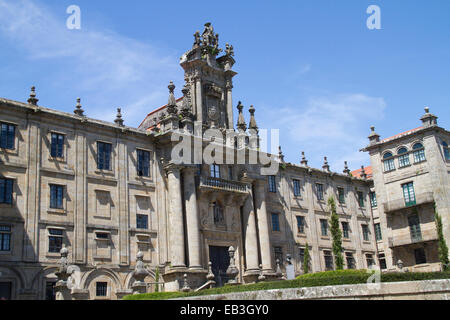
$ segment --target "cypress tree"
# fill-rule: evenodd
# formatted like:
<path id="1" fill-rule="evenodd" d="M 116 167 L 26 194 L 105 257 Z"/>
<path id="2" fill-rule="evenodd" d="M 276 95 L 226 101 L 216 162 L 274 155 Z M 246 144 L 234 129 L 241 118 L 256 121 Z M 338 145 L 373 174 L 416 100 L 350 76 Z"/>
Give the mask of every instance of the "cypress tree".
<path id="1" fill-rule="evenodd" d="M 307 242 L 306 244 L 304 253 L 303 266 L 303 270 L 304 274 L 310 273 L 309 272 L 309 260 L 310 262 L 309 247 Z"/>
<path id="2" fill-rule="evenodd" d="M 448 249 L 443 233 L 442 220 L 436 209 L 436 205 L 434 203 L 435 216 L 435 220 L 438 236 L 438 248 L 439 258 L 442 264 L 444 272 L 450 268 L 449 263 Z"/>
<path id="3" fill-rule="evenodd" d="M 331 197 L 328 199 L 328 203 L 331 213 L 330 226 L 331 224 L 332 245 L 332 249 L 336 266 L 336 270 L 342 270 L 344 266 L 342 251 L 343 251 L 342 246 L 342 234 L 339 223 L 339 218 L 336 211 L 336 204 L 334 199 L 335 198 Z"/>

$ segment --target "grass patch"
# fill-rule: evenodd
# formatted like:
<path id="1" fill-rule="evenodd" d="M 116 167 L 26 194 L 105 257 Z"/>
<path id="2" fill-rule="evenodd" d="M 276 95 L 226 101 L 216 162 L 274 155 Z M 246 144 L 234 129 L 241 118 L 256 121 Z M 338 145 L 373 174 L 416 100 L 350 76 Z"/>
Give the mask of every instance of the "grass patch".
<path id="1" fill-rule="evenodd" d="M 226 286 L 219 288 L 208 289 L 198 292 L 191 292 L 187 293 L 177 292 L 159 292 L 144 294 L 124 296 L 124 300 L 160 300 L 207 295 L 223 294 L 237 292 L 247 292 L 265 290 L 295 288 L 336 285 L 355 284 L 366 283 L 371 274 L 367 273 L 366 270 L 340 270 L 338 271 L 329 271 L 302 275 L 293 280 L 266 282 L 234 286 Z M 390 282 L 411 281 L 440 279 L 450 279 L 450 271 L 446 272 L 418 273 L 389 273 L 381 275 L 381 282 Z"/>

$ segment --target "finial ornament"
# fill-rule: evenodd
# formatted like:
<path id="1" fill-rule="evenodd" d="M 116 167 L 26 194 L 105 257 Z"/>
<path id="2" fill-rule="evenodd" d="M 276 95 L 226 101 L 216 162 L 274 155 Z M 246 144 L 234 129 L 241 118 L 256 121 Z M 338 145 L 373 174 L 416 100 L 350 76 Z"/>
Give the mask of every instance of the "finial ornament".
<path id="1" fill-rule="evenodd" d="M 168 86 L 169 92 L 169 96 L 167 109 L 167 113 L 171 115 L 176 115 L 177 113 L 176 98 L 175 100 L 174 92 L 175 86 L 171 80 Z"/>
<path id="2" fill-rule="evenodd" d="M 323 170 L 328 172 L 330 171 L 330 167 L 328 163 L 327 157 L 324 157 L 324 163 L 322 169 L 323 167 Z"/>
<path id="3" fill-rule="evenodd" d="M 302 158 L 301 163 L 303 166 L 307 166 L 308 165 L 308 161 L 306 160 L 305 153 L 306 152 L 302 151 Z"/>
<path id="4" fill-rule="evenodd" d="M 237 127 L 239 131 L 244 132 L 246 131 L 247 127 L 243 114 L 243 110 L 244 106 L 242 104 L 239 100 L 237 108 L 239 112 L 238 119 Z"/>
<path id="5" fill-rule="evenodd" d="M 253 105 L 251 105 L 249 109 L 250 116 L 249 129 L 258 130 L 258 128 L 255 117 L 255 109 Z"/>
<path id="6" fill-rule="evenodd" d="M 190 292 L 191 290 L 191 289 L 188 284 L 187 277 L 188 277 L 187 274 L 184 274 L 183 279 L 184 277 L 184 284 L 182 289 L 180 290 L 183 292 Z"/>
<path id="7" fill-rule="evenodd" d="M 429 107 L 425 107 L 424 109 L 427 114 L 428 114 L 430 110 Z"/>
<path id="8" fill-rule="evenodd" d="M 197 48 L 201 45 L 200 32 L 198 31 L 196 31 L 194 35 L 194 41 L 193 48 Z"/>
<path id="9" fill-rule="evenodd" d="M 114 121 L 117 125 L 122 126 L 124 125 L 124 120 L 122 119 L 121 108 L 117 108 L 117 112 L 116 119 Z"/>
<path id="10" fill-rule="evenodd" d="M 280 145 L 278 149 L 279 149 L 278 157 L 280 161 L 280 162 L 284 163 L 284 157 L 281 146 Z"/>
<path id="11" fill-rule="evenodd" d="M 366 174 L 364 165 L 362 165 L 361 168 L 361 173 L 360 175 L 362 179 L 367 179 L 367 174 Z"/>
<path id="12" fill-rule="evenodd" d="M 36 106 L 38 101 L 39 101 L 36 97 L 35 86 L 32 86 L 31 89 L 30 96 L 27 102 L 32 105 L 35 105 Z"/>
<path id="13" fill-rule="evenodd" d="M 227 282 L 231 284 L 236 284 L 237 282 L 236 278 L 239 273 L 239 271 L 235 264 L 235 248 L 232 246 L 231 245 L 228 251 L 229 251 L 230 263 L 228 268 L 226 271 L 227 276 L 231 279 Z"/>
<path id="14" fill-rule="evenodd" d="M 263 273 L 263 266 L 264 265 L 260 264 L 259 267 L 260 272 L 259 273 L 258 280 L 261 282 L 265 280 L 266 278 Z"/>
<path id="15" fill-rule="evenodd" d="M 82 108 L 81 103 L 81 99 L 79 98 L 77 98 L 77 102 L 76 107 L 74 111 L 75 114 L 79 116 L 84 116 L 84 110 Z"/>
<path id="16" fill-rule="evenodd" d="M 231 57 L 235 56 L 234 55 L 234 50 L 233 46 L 228 43 L 226 43 L 225 48 L 226 48 L 225 51 L 226 55 L 230 56 Z"/>
<path id="17" fill-rule="evenodd" d="M 214 280 L 215 277 L 213 272 L 212 271 L 212 263 L 210 260 L 208 263 L 208 273 L 206 277 L 208 281 L 210 281 Z"/>
<path id="18" fill-rule="evenodd" d="M 344 168 L 343 172 L 348 175 L 350 175 L 351 172 L 348 166 L 348 164 L 346 160 L 344 163 Z"/>

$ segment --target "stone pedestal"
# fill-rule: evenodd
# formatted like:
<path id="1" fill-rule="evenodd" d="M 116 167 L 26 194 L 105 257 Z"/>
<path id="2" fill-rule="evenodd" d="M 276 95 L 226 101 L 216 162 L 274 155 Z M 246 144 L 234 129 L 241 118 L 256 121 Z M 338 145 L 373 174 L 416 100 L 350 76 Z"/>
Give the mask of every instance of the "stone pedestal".
<path id="1" fill-rule="evenodd" d="M 145 282 L 141 281 L 135 281 L 132 285 L 132 290 L 133 294 L 142 294 L 147 293 L 147 285 Z"/>
<path id="2" fill-rule="evenodd" d="M 56 296 L 56 300 L 72 300 L 71 290 L 68 288 L 67 283 L 68 282 L 64 281 L 61 280 L 57 282 L 55 286 Z"/>

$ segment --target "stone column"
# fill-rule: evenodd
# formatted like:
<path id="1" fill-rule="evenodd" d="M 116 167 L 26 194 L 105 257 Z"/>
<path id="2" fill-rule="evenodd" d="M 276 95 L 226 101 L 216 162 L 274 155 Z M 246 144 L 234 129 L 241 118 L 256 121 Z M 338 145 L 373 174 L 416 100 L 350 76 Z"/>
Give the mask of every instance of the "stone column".
<path id="1" fill-rule="evenodd" d="M 259 272 L 257 235 L 256 227 L 255 212 L 253 202 L 253 196 L 251 191 L 249 195 L 246 200 L 244 204 L 244 213 L 246 218 L 245 245 L 246 262 L 247 266 L 247 272 Z"/>
<path id="2" fill-rule="evenodd" d="M 184 190 L 186 213 L 187 233 L 189 257 L 189 269 L 202 269 L 201 264 L 201 242 L 199 226 L 198 207 L 197 203 L 195 179 L 195 172 L 198 168 L 190 167 L 184 170 Z"/>
<path id="3" fill-rule="evenodd" d="M 170 248 L 170 256 L 172 268 L 185 268 L 184 231 L 183 218 L 180 173 L 180 168 L 174 165 L 169 165 L 166 169 L 168 177 L 168 189 L 170 208 L 169 208 Z"/>
<path id="4" fill-rule="evenodd" d="M 263 271 L 272 271 L 271 260 L 271 253 L 270 238 L 265 197 L 265 180 L 257 180 L 255 184 L 255 197 L 257 214 L 258 220 L 259 236 L 261 252 L 261 256 Z"/>
<path id="5" fill-rule="evenodd" d="M 226 93 L 227 105 L 226 109 L 227 111 L 228 127 L 229 129 L 233 129 L 234 127 L 233 108 L 232 101 L 232 89 L 233 87 L 231 79 L 228 79 L 226 85 Z"/>
<path id="6" fill-rule="evenodd" d="M 196 99 L 197 121 L 199 121 L 202 125 L 203 123 L 203 117 L 202 96 L 202 84 L 200 76 L 195 79 L 196 83 Z"/>

